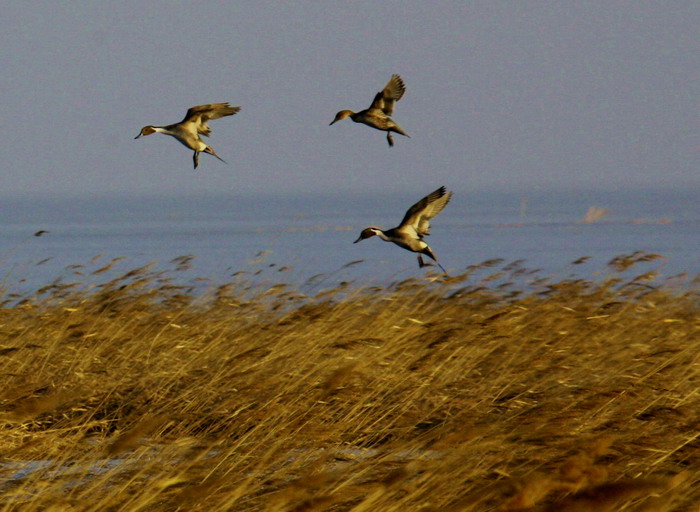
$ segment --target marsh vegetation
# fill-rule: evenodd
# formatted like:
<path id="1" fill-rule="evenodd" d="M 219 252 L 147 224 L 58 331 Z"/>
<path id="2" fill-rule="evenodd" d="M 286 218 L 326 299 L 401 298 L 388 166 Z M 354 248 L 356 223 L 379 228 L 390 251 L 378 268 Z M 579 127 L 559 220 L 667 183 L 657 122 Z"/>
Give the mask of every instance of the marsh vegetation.
<path id="1" fill-rule="evenodd" d="M 434 275 L 378 286 L 335 285 L 310 294 L 288 284 L 239 277 L 202 295 L 177 284 L 172 274 L 139 268 L 101 283 L 81 287 L 59 281 L 25 296 L 5 295 L 0 313 L 0 405 L 1 417 L 0 510 L 45 511 L 443 511 L 696 511 L 700 497 L 700 324 L 697 282 L 683 276 L 661 279 L 643 267 L 656 257 L 634 253 L 612 261 L 607 276 L 597 280 L 541 278 L 516 263 L 490 261 L 447 279 Z"/>

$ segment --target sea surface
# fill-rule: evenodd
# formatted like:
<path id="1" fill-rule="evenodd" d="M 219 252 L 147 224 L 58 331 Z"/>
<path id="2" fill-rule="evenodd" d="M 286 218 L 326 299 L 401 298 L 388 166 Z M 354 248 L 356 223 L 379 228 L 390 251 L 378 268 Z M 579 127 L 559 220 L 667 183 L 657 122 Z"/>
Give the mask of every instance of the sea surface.
<path id="1" fill-rule="evenodd" d="M 5 293 L 27 294 L 58 279 L 67 283 L 96 284 L 152 262 L 152 269 L 172 273 L 173 281 L 202 289 L 231 282 L 236 276 L 249 275 L 262 282 L 285 282 L 310 291 L 344 281 L 359 283 L 386 283 L 423 275 L 435 269 L 418 267 L 415 255 L 374 237 L 353 245 L 364 226 L 394 227 L 421 194 L 385 194 L 381 193 L 242 197 L 232 194 L 167 197 L 0 197 L 0 286 Z M 428 242 L 451 275 L 491 259 L 503 260 L 502 265 L 515 261 L 538 276 L 600 278 L 615 273 L 607 264 L 615 257 L 640 251 L 662 257 L 633 269 L 634 273 L 655 270 L 662 278 L 685 274 L 691 279 L 700 273 L 700 191 L 657 189 L 626 191 L 505 192 L 456 191 L 451 202 L 433 222 Z M 122 258 L 108 271 L 92 275 L 115 258 Z M 597 219 L 584 220 L 591 207 L 599 208 Z M 191 257 L 186 269 L 176 263 L 180 257 Z M 581 257 L 590 258 L 583 264 L 572 264 Z"/>

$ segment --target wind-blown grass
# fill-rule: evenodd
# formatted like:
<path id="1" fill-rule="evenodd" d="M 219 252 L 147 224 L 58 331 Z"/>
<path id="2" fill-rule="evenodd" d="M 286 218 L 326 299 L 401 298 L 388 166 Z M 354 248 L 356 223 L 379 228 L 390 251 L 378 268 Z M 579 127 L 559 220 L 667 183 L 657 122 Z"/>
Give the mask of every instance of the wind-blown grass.
<path id="1" fill-rule="evenodd" d="M 258 286 L 242 279 L 199 295 L 146 266 L 89 289 L 56 282 L 28 296 L 7 298 L 0 312 L 0 456 L 0 510 L 189 511 L 597 511 L 694 511 L 700 499 L 700 322 L 697 282 L 655 281 L 652 272 L 622 278 L 635 265 L 655 258 L 635 253 L 612 261 L 609 278 L 596 281 L 531 278 L 526 288 L 511 283 L 530 274 L 517 264 L 506 265 L 477 280 L 478 272 L 502 264 L 493 261 L 446 280 L 432 276 L 379 286 L 357 288 L 344 284 L 308 296 L 287 284 Z"/>

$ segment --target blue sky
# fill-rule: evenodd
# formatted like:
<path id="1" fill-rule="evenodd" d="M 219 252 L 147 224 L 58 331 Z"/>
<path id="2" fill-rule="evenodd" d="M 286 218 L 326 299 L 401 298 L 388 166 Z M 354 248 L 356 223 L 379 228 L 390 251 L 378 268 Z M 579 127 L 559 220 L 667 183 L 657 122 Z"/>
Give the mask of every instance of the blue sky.
<path id="1" fill-rule="evenodd" d="M 170 2 L 155 0 L 147 2 L 14 2 L 4 5 L 0 25 L 2 127 L 0 189 L 3 194 L 224 193 L 351 192 L 376 189 L 420 193 L 444 184 L 453 189 L 469 191 L 507 189 L 527 194 L 538 190 L 581 188 L 618 189 L 664 185 L 700 188 L 700 126 L 699 119 L 700 7 L 696 1 L 646 2 L 453 1 L 417 2 Z M 143 125 L 177 123 L 191 105 L 224 101 L 243 106 L 239 115 L 212 122 L 211 144 L 229 165 L 202 154 L 198 170 L 192 170 L 191 152 L 170 138 L 159 135 L 133 140 Z M 348 120 L 328 126 L 338 109 L 365 109 L 394 72 L 404 77 L 408 92 L 395 108 L 394 118 L 412 137 L 396 136 L 396 147 L 388 148 L 384 134 Z"/>

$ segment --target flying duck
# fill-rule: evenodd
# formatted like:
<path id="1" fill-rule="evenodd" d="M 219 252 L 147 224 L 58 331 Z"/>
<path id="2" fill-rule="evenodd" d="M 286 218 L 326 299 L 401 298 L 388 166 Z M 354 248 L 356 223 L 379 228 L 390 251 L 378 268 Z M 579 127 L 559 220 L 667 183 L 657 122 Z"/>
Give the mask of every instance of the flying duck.
<path id="1" fill-rule="evenodd" d="M 400 100 L 403 96 L 405 91 L 405 86 L 402 79 L 398 74 L 394 74 L 389 81 L 383 90 L 377 93 L 369 108 L 356 113 L 350 110 L 342 110 L 337 113 L 334 120 L 329 124 L 331 125 L 340 120 L 350 117 L 354 122 L 361 123 L 376 129 L 387 132 L 387 140 L 390 147 L 394 145 L 392 131 L 408 137 L 410 136 L 396 123 L 391 118 L 393 111 L 395 102 Z"/>
<path id="2" fill-rule="evenodd" d="M 231 107 L 228 103 L 215 103 L 196 106 L 189 108 L 184 119 L 178 123 L 165 126 L 158 126 L 148 125 L 142 128 L 139 134 L 135 139 L 155 133 L 160 133 L 172 136 L 184 145 L 194 151 L 193 160 L 195 170 L 199 162 L 199 153 L 204 152 L 212 155 L 225 163 L 223 159 L 218 156 L 212 147 L 202 140 L 201 135 L 209 136 L 211 132 L 207 121 L 235 114 L 241 110 L 240 106 Z"/>
<path id="3" fill-rule="evenodd" d="M 422 255 L 428 256 L 446 273 L 445 269 L 440 265 L 435 254 L 422 237 L 429 235 L 430 220 L 439 214 L 449 202 L 452 195 L 443 185 L 425 197 L 409 208 L 400 224 L 396 227 L 386 231 L 374 226 L 365 228 L 354 243 L 376 235 L 385 241 L 391 242 L 407 250 L 418 253 L 419 268 L 427 265 L 423 260 Z"/>

